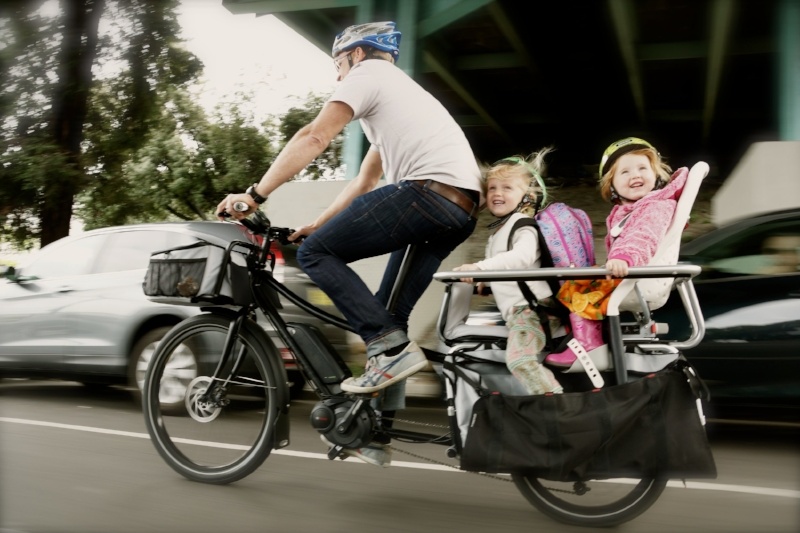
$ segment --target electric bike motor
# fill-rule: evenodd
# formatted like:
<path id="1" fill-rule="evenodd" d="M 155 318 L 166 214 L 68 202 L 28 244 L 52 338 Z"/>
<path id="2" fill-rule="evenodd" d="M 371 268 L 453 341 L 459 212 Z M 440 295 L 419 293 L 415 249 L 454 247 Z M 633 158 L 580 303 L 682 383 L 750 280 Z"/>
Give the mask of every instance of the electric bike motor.
<path id="1" fill-rule="evenodd" d="M 329 398 L 319 402 L 313 407 L 310 417 L 311 425 L 331 443 L 348 448 L 360 448 L 371 442 L 375 432 L 376 417 L 368 402 L 361 400 L 354 400 L 346 398 Z"/>

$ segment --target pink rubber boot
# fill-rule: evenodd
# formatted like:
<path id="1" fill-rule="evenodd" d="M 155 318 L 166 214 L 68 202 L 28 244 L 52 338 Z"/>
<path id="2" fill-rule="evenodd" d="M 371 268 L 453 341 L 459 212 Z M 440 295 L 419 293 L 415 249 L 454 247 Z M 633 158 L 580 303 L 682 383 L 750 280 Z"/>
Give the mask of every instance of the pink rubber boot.
<path id="1" fill-rule="evenodd" d="M 598 321 L 586 319 L 574 313 L 570 313 L 569 317 L 572 328 L 572 332 L 574 339 L 578 341 L 587 352 L 605 346 L 602 334 L 602 321 Z M 577 356 L 570 347 L 564 351 L 559 353 L 552 353 L 547 356 L 544 361 L 548 365 L 559 368 L 566 369 L 570 368 L 576 360 Z"/>

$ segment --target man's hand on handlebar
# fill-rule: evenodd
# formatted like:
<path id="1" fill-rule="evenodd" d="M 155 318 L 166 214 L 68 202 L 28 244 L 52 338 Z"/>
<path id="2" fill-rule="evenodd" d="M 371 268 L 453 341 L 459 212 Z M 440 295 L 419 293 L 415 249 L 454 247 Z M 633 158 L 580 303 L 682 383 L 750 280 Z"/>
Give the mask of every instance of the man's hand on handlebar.
<path id="1" fill-rule="evenodd" d="M 289 241 L 295 244 L 301 244 L 305 238 L 315 232 L 317 228 L 312 225 L 299 226 L 289 237 Z"/>
<path id="2" fill-rule="evenodd" d="M 257 209 L 257 205 L 249 194 L 244 193 L 238 194 L 230 194 L 217 206 L 216 213 L 219 220 L 224 220 L 231 218 L 237 220 L 241 220 Z M 243 206 L 247 209 L 242 210 Z"/>

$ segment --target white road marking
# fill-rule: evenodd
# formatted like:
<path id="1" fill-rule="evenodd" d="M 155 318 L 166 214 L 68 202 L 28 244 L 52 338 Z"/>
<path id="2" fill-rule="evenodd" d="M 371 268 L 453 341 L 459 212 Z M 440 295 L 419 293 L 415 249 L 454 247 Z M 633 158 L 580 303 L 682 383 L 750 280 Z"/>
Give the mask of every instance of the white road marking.
<path id="1" fill-rule="evenodd" d="M 696 490 L 709 490 L 753 494 L 787 498 L 800 499 L 800 490 L 781 489 L 717 483 L 688 481 L 673 480 L 668 482 L 668 487 L 675 488 L 684 488 Z M 150 439 L 149 435 L 145 433 L 123 431 L 94 427 L 6 417 L 0 417 L 0 422 L 7 423 L 71 430 L 133 438 Z M 441 471 L 455 473 L 467 473 L 443 465 L 398 461 L 392 461 L 392 467 L 410 468 Z M 273 450 L 273 454 L 312 459 L 328 459 L 326 454 L 279 449 Z M 233 449 L 248 449 L 244 446 L 184 439 L 180 439 L 180 442 L 205 446 Z M 620 479 L 607 482 L 634 483 L 637 480 Z M 346 461 L 370 466 L 355 458 L 349 457 Z"/>

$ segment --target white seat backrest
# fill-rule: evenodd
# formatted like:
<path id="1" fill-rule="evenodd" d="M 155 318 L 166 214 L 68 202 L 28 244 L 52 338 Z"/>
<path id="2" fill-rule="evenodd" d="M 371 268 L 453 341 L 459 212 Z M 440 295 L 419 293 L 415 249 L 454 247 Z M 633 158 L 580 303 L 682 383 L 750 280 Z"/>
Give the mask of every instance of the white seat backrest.
<path id="1" fill-rule="evenodd" d="M 680 248 L 682 235 L 703 179 L 707 176 L 709 169 L 708 163 L 698 162 L 691 168 L 674 213 L 673 218 L 662 241 L 648 266 L 677 264 Z M 656 278 L 652 279 L 627 279 L 622 281 L 609 298 L 608 315 L 618 315 L 620 310 L 637 311 L 642 307 L 634 289 L 637 285 L 650 310 L 657 309 L 665 304 L 673 285 L 673 278 Z"/>
<path id="2" fill-rule="evenodd" d="M 456 282 L 451 285 L 446 317 L 441 329 L 441 334 L 444 340 L 452 340 L 467 336 L 496 337 L 502 339 L 508 338 L 508 331 L 505 325 L 468 325 L 467 321 L 470 312 L 474 286 L 468 283 Z"/>

